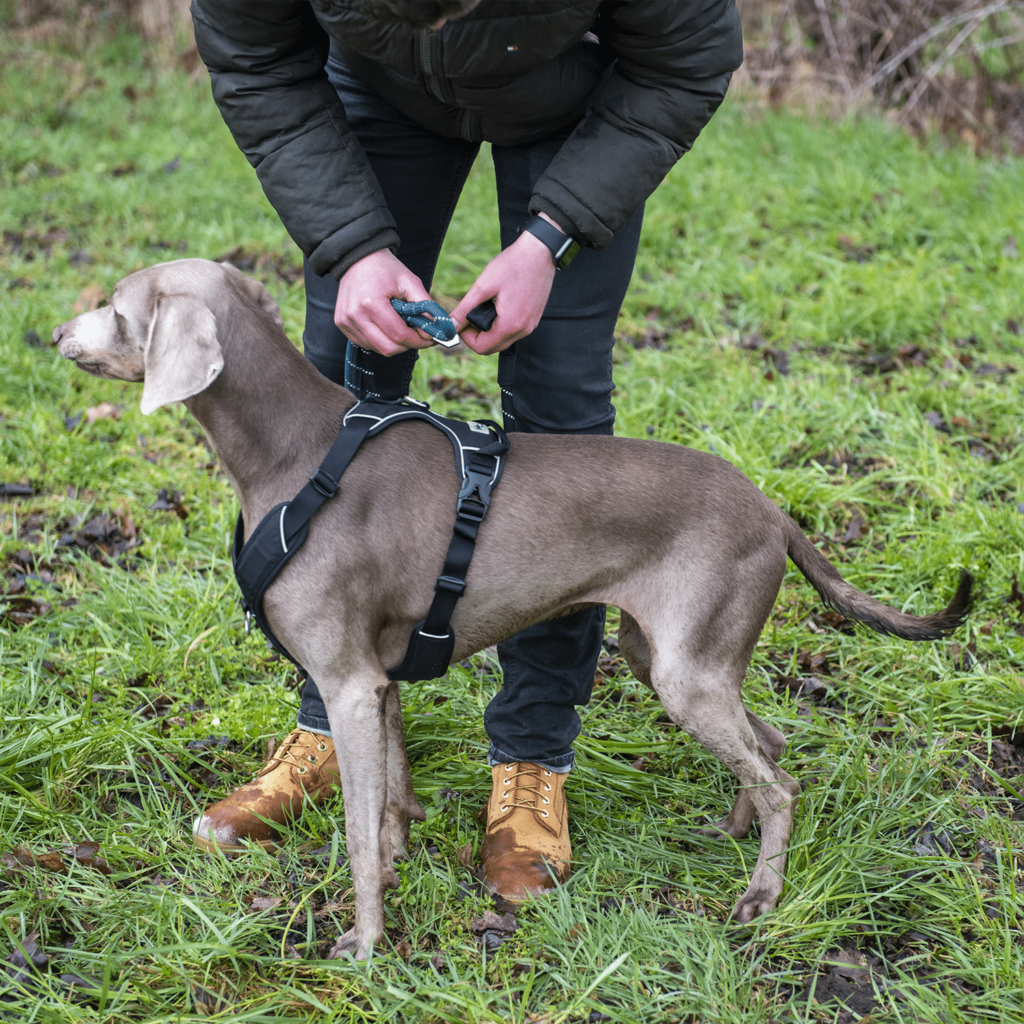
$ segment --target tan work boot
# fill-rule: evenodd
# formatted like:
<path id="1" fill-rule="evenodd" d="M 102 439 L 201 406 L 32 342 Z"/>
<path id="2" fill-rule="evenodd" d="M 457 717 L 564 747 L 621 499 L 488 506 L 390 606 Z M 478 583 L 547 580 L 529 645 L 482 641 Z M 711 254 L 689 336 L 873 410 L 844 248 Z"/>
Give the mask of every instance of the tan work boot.
<path id="1" fill-rule="evenodd" d="M 212 805 L 193 825 L 195 845 L 204 851 L 234 854 L 245 852 L 249 843 L 267 850 L 275 849 L 279 836 L 275 827 L 296 818 L 307 800 L 320 804 L 341 781 L 332 738 L 297 729 L 288 735 L 253 781 L 237 789 L 224 799 Z"/>
<path id="2" fill-rule="evenodd" d="M 571 847 L 568 832 L 568 814 L 563 788 L 566 773 L 555 773 L 529 762 L 500 763 L 492 768 L 492 789 L 487 808 L 487 828 L 481 851 L 484 881 L 508 903 L 522 902 L 531 895 L 538 895 L 567 880 L 570 874 Z"/>

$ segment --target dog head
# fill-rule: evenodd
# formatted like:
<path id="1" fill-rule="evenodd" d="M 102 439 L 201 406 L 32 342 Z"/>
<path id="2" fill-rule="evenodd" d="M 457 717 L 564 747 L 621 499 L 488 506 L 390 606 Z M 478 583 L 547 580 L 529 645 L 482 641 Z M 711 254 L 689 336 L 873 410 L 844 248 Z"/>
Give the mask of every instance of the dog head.
<path id="1" fill-rule="evenodd" d="M 239 290 L 282 324 L 277 307 L 261 285 L 228 265 L 197 259 L 188 259 L 155 265 L 127 276 L 117 284 L 108 305 L 83 314 L 55 328 L 53 337 L 63 357 L 74 360 L 79 368 L 99 377 L 144 382 L 140 407 L 146 415 L 167 404 L 191 397 L 206 389 L 222 371 L 225 361 L 218 337 L 217 314 Z"/>

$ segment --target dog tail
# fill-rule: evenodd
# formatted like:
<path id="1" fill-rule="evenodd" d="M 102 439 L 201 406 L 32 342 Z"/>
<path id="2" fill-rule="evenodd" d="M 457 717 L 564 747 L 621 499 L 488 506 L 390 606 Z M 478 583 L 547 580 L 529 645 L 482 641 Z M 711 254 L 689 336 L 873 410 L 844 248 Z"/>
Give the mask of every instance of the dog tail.
<path id="1" fill-rule="evenodd" d="M 967 571 L 962 571 L 958 587 L 950 604 L 941 612 L 927 616 L 915 616 L 898 611 L 860 591 L 845 581 L 839 572 L 814 546 L 795 522 L 789 518 L 787 551 L 789 556 L 816 590 L 828 607 L 852 619 L 863 623 L 878 633 L 897 636 L 909 640 L 931 640 L 938 639 L 956 630 L 966 617 L 969 609 L 973 578 Z"/>

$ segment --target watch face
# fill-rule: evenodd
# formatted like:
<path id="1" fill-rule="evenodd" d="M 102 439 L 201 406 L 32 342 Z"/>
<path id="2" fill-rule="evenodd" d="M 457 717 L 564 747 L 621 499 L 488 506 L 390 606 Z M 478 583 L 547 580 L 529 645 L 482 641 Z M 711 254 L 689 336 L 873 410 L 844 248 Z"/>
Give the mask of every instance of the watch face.
<path id="1" fill-rule="evenodd" d="M 579 251 L 581 247 L 579 243 L 574 239 L 570 239 L 568 245 L 563 248 L 556 259 L 556 268 L 560 270 L 564 269 L 568 266 Z"/>

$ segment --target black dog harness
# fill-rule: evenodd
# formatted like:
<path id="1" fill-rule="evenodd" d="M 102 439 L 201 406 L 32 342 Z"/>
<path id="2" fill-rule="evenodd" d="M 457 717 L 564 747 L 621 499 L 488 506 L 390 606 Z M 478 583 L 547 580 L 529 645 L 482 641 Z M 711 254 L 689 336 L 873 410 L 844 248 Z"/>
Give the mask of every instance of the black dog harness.
<path id="1" fill-rule="evenodd" d="M 396 402 L 359 402 L 345 415 L 340 432 L 323 461 L 294 499 L 273 507 L 245 543 L 242 513 L 237 520 L 232 553 L 233 568 L 242 593 L 247 632 L 253 617 L 272 645 L 306 674 L 305 670 L 273 634 L 262 609 L 263 594 L 308 536 L 310 519 L 338 490 L 339 480 L 364 440 L 399 422 L 412 419 L 422 420 L 443 431 L 452 442 L 461 483 L 452 538 L 427 616 L 415 626 L 403 662 L 387 672 L 390 679 L 412 681 L 442 677 L 450 664 L 455 638 L 449 621 L 462 594 L 478 531 L 489 507 L 491 492 L 500 480 L 510 443 L 501 428 L 491 421 L 462 422 L 434 414 L 426 404 L 407 399 Z"/>

